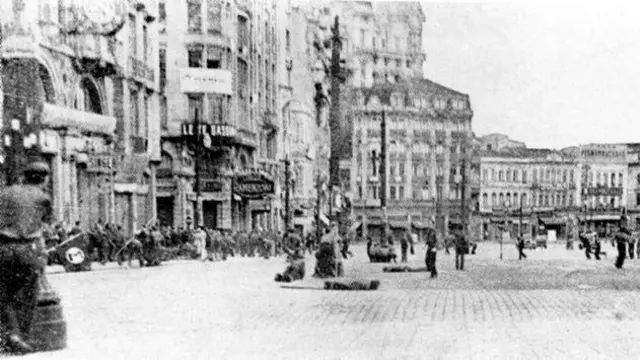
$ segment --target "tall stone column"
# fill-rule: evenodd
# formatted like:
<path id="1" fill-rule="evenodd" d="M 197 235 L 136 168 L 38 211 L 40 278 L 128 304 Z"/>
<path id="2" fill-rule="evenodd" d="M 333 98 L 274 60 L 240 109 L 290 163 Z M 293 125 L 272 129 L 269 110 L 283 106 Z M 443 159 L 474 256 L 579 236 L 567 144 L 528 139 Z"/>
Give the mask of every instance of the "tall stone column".
<path id="1" fill-rule="evenodd" d="M 155 220 L 153 221 L 157 223 L 158 219 L 157 218 L 157 179 L 156 174 L 157 166 L 154 162 L 149 165 L 150 173 L 150 180 L 148 192 L 150 198 L 149 200 L 151 211 L 150 218 Z"/>

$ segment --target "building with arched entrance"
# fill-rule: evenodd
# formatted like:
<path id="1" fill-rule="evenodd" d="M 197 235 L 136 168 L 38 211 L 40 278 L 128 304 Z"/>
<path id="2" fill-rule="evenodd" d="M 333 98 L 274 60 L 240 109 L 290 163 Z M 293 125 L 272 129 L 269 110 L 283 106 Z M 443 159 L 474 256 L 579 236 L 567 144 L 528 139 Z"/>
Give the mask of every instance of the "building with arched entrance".
<path id="1" fill-rule="evenodd" d="M 120 0 L 108 0 L 111 4 L 98 16 L 91 9 L 94 3 L 87 1 L 69 3 L 50 0 L 2 2 L 0 11 L 3 15 L 2 83 L 5 90 L 2 111 L 7 182 L 17 182 L 20 168 L 27 160 L 23 154 L 44 156 L 52 171 L 49 189 L 53 202 L 55 220 L 69 225 L 78 220 L 86 230 L 100 219 L 122 225 L 128 234 L 155 219 L 155 165 L 160 161 L 157 89 L 157 35 L 156 25 L 157 9 L 155 1 L 135 2 Z"/>

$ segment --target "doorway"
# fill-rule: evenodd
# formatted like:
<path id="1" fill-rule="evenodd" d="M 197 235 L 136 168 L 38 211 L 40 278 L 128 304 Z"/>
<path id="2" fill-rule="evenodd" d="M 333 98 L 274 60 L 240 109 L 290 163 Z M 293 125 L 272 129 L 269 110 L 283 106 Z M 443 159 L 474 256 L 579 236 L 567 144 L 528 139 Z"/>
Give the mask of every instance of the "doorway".
<path id="1" fill-rule="evenodd" d="M 219 216 L 219 207 L 222 203 L 218 201 L 202 201 L 203 220 L 203 224 L 205 228 L 212 229 L 219 229 L 219 224 L 218 220 Z"/>
<path id="2" fill-rule="evenodd" d="M 173 226 L 174 224 L 173 218 L 174 210 L 174 201 L 173 197 L 157 197 L 156 200 L 157 213 L 158 221 L 161 226 Z"/>

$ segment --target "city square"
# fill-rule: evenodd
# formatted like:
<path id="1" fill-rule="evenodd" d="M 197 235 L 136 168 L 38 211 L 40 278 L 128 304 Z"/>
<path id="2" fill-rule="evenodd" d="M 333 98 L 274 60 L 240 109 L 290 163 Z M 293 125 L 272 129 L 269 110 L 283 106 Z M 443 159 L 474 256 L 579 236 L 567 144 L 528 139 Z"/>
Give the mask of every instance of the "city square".
<path id="1" fill-rule="evenodd" d="M 640 317 L 640 156 L 635 94 L 640 93 L 637 6 L 617 4 L 461 3 L 450 1 L 221 0 L 1 0 L 0 9 L 0 351 L 37 359 L 252 359 L 347 359 L 640 358 L 634 349 Z"/>
<path id="2" fill-rule="evenodd" d="M 456 271 L 453 266 L 454 256 L 438 252 L 439 277 L 433 281 L 425 273 L 383 273 L 382 268 L 390 264 L 369 264 L 363 245 L 354 246 L 355 257 L 345 261 L 346 279 L 379 279 L 382 285 L 378 291 L 323 291 L 323 280 L 307 276 L 304 280 L 284 285 L 273 282 L 273 275 L 284 267 L 283 259 L 232 258 L 225 262 L 178 261 L 166 263 L 157 268 L 128 269 L 109 264 L 86 273 L 65 274 L 59 266 L 48 269 L 50 281 L 60 293 L 68 326 L 68 346 L 65 350 L 27 356 L 34 359 L 141 358 L 166 359 L 189 358 L 254 358 L 375 359 L 424 358 L 485 359 L 586 358 L 590 359 L 637 358 L 635 344 L 640 336 L 633 331 L 640 320 L 637 292 L 640 287 L 640 262 L 628 259 L 623 270 L 614 269 L 612 255 L 599 262 L 585 259 L 582 251 L 567 251 L 558 243 L 548 249 L 528 252 L 528 260 L 518 261 L 514 244 L 504 245 L 504 261 L 499 261 L 499 244 L 487 243 L 479 246 L 477 255 L 466 256 L 465 271 Z M 410 258 L 410 266 L 424 266 L 422 249 L 416 247 L 418 253 Z M 311 273 L 316 260 L 307 255 L 307 274 Z"/>

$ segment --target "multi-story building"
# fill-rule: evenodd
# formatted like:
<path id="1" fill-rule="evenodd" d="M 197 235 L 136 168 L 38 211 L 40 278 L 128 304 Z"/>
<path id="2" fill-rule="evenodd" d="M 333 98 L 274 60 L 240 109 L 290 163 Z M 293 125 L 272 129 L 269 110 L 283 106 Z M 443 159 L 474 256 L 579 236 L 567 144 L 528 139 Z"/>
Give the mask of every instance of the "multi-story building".
<path id="1" fill-rule="evenodd" d="M 627 195 L 627 215 L 629 216 L 630 220 L 629 226 L 637 231 L 640 230 L 640 144 L 636 143 L 627 144 L 628 152 L 628 165 L 627 188 L 628 186 Z"/>
<path id="2" fill-rule="evenodd" d="M 265 228 L 273 228 L 279 221 L 274 181 L 281 177 L 277 155 L 280 132 L 278 82 L 278 46 L 279 36 L 276 30 L 277 3 L 272 0 L 267 1 L 249 0 L 226 2 L 210 0 L 160 1 L 160 58 L 163 149 L 158 196 L 159 217 L 163 223 L 181 225 L 197 211 L 202 223 L 207 227 L 223 229 L 247 229 L 258 224 Z M 197 150 L 194 125 L 197 117 L 200 124 L 201 140 Z M 200 178 L 200 202 L 197 203 L 196 175 Z M 196 174 L 196 162 L 199 168 Z"/>
<path id="3" fill-rule="evenodd" d="M 3 79 L 5 94 L 3 104 L 3 119 L 9 176 L 14 177 L 25 160 L 20 154 L 29 153 L 44 157 L 53 171 L 49 190 L 52 196 L 55 220 L 71 223 L 80 219 L 86 228 L 99 220 L 121 224 L 130 232 L 153 217 L 152 199 L 154 174 L 153 162 L 159 159 L 159 144 L 154 126 L 157 117 L 155 100 L 157 51 L 154 23 L 156 15 L 155 1 L 106 0 L 103 6 L 90 1 L 66 2 L 44 0 L 4 2 L 0 3 L 3 37 Z M 130 89 L 138 91 L 135 102 Z"/>
<path id="4" fill-rule="evenodd" d="M 469 160 L 465 150 L 465 145 L 470 137 L 472 113 L 468 96 L 454 91 L 429 81 L 416 79 L 404 84 L 380 84 L 367 88 L 353 89 L 356 100 L 349 114 L 354 123 L 354 143 L 349 188 L 353 194 L 352 202 L 354 215 L 357 221 L 362 223 L 363 233 L 376 236 L 381 231 L 385 215 L 380 207 L 380 192 L 386 191 L 388 202 L 387 209 L 389 225 L 393 228 L 421 228 L 435 225 L 442 232 L 447 232 L 448 224 L 463 222 L 461 205 L 462 185 L 468 186 L 465 190 L 468 198 L 470 187 L 462 182 L 462 171 L 470 169 L 463 162 Z M 381 118 L 384 114 L 387 125 L 387 188 L 383 189 L 380 182 Z"/>
<path id="5" fill-rule="evenodd" d="M 341 153 L 341 173 L 342 187 L 350 195 L 356 227 L 361 226 L 363 235 L 379 236 L 386 216 L 391 228 L 421 228 L 434 225 L 444 234 L 452 222 L 463 222 L 461 203 L 463 181 L 462 170 L 468 175 L 469 166 L 462 165 L 469 160 L 465 144 L 470 141 L 472 113 L 468 96 L 423 78 L 422 67 L 426 56 L 422 47 L 422 26 L 425 19 L 420 3 L 346 2 L 340 6 L 341 20 L 347 41 L 343 45 L 346 66 L 351 72 L 343 97 L 351 100 L 344 107 L 343 119 L 349 119 L 340 130 L 349 136 L 349 141 L 339 141 L 345 148 Z M 383 112 L 387 122 L 387 187 L 382 189 L 379 173 L 381 145 L 381 119 Z M 383 213 L 380 202 L 380 195 L 383 190 L 387 196 L 387 213 Z M 469 198 L 468 182 L 465 197 Z"/>
<path id="6" fill-rule="evenodd" d="M 522 233 L 525 237 L 534 236 L 541 230 L 553 230 L 557 237 L 564 238 L 572 229 L 568 215 L 573 213 L 579 205 L 579 172 L 575 157 L 547 149 L 519 148 L 504 148 L 500 151 L 479 150 L 478 157 L 480 180 L 477 213 L 481 225 L 480 232 L 473 235 L 485 240 L 498 239 L 506 229 L 512 237 Z"/>
<path id="7" fill-rule="evenodd" d="M 618 225 L 626 210 L 629 184 L 628 179 L 629 160 L 627 153 L 627 146 L 622 144 L 590 144 L 564 149 L 563 152 L 571 154 L 576 157 L 580 172 L 579 193 L 581 212 L 579 218 L 581 223 L 585 223 L 592 229 L 597 230 L 601 233 L 610 233 L 613 225 Z"/>
<path id="8" fill-rule="evenodd" d="M 280 8 L 282 21 L 280 22 L 281 36 L 280 81 L 281 110 L 283 118 L 282 142 L 280 158 L 290 161 L 291 183 L 289 187 L 290 195 L 290 213 L 292 224 L 305 232 L 314 231 L 315 216 L 320 204 L 320 221 L 327 222 L 327 193 L 326 189 L 329 167 L 329 139 L 327 89 L 328 79 L 324 70 L 330 59 L 330 48 L 326 42 L 330 35 L 331 20 L 329 7 L 306 3 Z M 284 204 L 286 191 L 282 191 L 280 201 Z"/>

